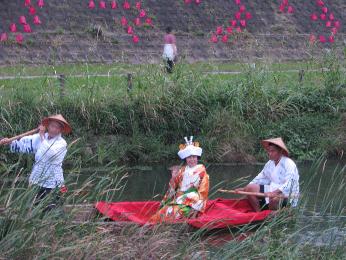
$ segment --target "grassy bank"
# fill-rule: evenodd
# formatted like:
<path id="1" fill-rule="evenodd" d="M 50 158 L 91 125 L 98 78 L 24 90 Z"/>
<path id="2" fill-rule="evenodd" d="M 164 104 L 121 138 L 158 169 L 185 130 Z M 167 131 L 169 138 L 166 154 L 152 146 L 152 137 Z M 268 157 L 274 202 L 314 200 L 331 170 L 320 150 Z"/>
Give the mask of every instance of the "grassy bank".
<path id="1" fill-rule="evenodd" d="M 196 65 L 178 65 L 174 74 L 166 76 L 161 66 L 143 65 L 136 67 L 132 90 L 127 92 L 127 82 L 124 76 L 67 78 L 62 95 L 59 81 L 54 78 L 26 79 L 18 78 L 0 81 L 0 127 L 1 135 L 8 136 L 28 130 L 36 126 L 41 118 L 52 113 L 63 113 L 70 122 L 74 130 L 73 134 L 68 137 L 69 141 L 80 138 L 79 142 L 71 148 L 73 152 L 84 164 L 101 165 L 115 161 L 121 163 L 154 162 L 175 159 L 178 145 L 186 135 L 196 135 L 204 149 L 205 159 L 210 161 L 237 162 L 262 160 L 266 157 L 259 144 L 260 139 L 282 135 L 294 157 L 300 159 L 312 159 L 326 150 L 331 156 L 341 152 L 345 148 L 346 111 L 345 86 L 346 80 L 341 61 L 332 55 L 321 61 L 308 61 L 309 68 L 325 67 L 329 70 L 306 72 L 302 78 L 299 73 L 272 71 L 272 67 L 267 64 L 257 64 L 255 68 L 242 64 L 242 73 L 238 75 L 212 75 L 203 73 L 204 70 Z M 87 74 L 91 71 L 100 73 L 96 66 L 76 66 L 75 72 Z M 129 68 L 115 67 L 116 70 L 128 72 Z M 61 73 L 74 70 L 69 65 Z M 12 156 L 3 154 L 4 159 L 8 159 Z M 38 68 L 28 68 L 24 70 L 32 71 Z M 24 73 L 12 73 L 17 76 Z"/>
<path id="2" fill-rule="evenodd" d="M 73 259 L 198 259 L 255 259 L 260 258 L 291 259 L 303 258 L 312 259 L 345 259 L 345 209 L 346 193 L 342 192 L 345 186 L 345 165 L 336 165 L 326 190 L 318 190 L 318 194 L 312 193 L 310 183 L 302 183 L 301 187 L 302 193 L 300 205 L 297 209 L 284 212 L 256 227 L 246 226 L 233 229 L 225 233 L 219 232 L 207 235 L 204 230 L 192 230 L 183 225 L 176 226 L 162 225 L 154 227 L 123 226 L 104 223 L 100 225 L 101 218 L 91 219 L 85 223 L 81 216 L 81 206 L 65 212 L 61 207 L 42 215 L 42 210 L 53 197 L 49 197 L 37 207 L 33 207 L 33 200 L 36 190 L 32 188 L 28 189 L 26 180 L 21 181 L 11 175 L 15 171 L 18 175 L 27 173 L 27 169 L 21 169 L 18 164 L 2 164 L 5 168 L 0 170 L 1 176 L 14 179 L 10 185 L 2 183 L 0 189 L 0 202 L 6 208 L 0 215 L 0 257 L 7 259 L 43 259 L 50 258 Z M 69 185 L 70 190 L 63 196 L 62 200 L 65 204 L 84 204 L 93 203 L 99 200 L 116 201 L 121 198 L 122 190 L 126 182 L 126 176 L 123 169 L 116 168 L 101 175 L 97 173 L 91 175 L 77 187 Z M 324 173 L 324 159 L 319 159 L 312 167 L 309 174 L 311 182 L 321 181 Z M 74 167 L 73 172 L 80 173 L 80 168 Z M 313 209 L 305 207 L 313 204 Z M 66 182 L 70 182 L 70 174 Z M 212 189 L 211 194 L 217 191 Z"/>

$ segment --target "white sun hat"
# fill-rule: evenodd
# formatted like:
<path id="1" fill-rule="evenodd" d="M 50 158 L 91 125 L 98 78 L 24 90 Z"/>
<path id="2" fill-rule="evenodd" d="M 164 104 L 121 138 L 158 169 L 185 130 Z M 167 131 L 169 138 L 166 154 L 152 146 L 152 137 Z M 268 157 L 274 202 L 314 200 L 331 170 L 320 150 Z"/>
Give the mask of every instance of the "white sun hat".
<path id="1" fill-rule="evenodd" d="M 190 136 L 190 140 L 189 141 L 187 137 L 184 137 L 186 143 L 179 146 L 180 151 L 179 149 L 178 156 L 183 160 L 190 156 L 199 156 L 199 158 L 202 154 L 202 148 L 199 147 L 199 143 L 197 142 L 193 142 L 193 136 Z"/>

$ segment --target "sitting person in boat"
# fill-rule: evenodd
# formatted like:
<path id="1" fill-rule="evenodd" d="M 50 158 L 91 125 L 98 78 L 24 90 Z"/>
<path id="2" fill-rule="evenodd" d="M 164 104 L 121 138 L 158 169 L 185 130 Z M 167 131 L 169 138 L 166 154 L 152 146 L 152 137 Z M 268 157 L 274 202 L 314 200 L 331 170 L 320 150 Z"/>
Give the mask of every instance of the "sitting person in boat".
<path id="1" fill-rule="evenodd" d="M 189 140 L 185 137 L 186 144 L 179 145 L 180 150 L 177 155 L 183 160 L 185 160 L 185 164 L 179 169 L 172 169 L 172 177 L 169 183 L 169 187 L 160 205 L 160 209 L 158 211 L 150 220 L 154 222 L 173 221 L 179 219 L 196 217 L 200 213 L 204 212 L 208 198 L 209 186 L 209 178 L 204 165 L 198 163 L 198 159 L 202 154 L 202 148 L 200 148 L 198 142 L 192 142 L 193 138 L 192 135 Z"/>
<path id="2" fill-rule="evenodd" d="M 65 156 L 67 152 L 67 142 L 63 139 L 62 134 L 67 134 L 71 132 L 71 128 L 67 121 L 63 117 L 62 115 L 54 115 L 43 119 L 40 126 L 38 128 L 38 133 L 28 136 L 22 138 L 9 143 L 7 138 L 1 139 L 0 144 L 9 144 L 11 152 L 22 153 L 35 153 L 35 162 L 29 178 L 29 186 L 33 185 L 38 188 L 38 192 L 36 196 L 35 204 L 38 204 L 44 197 L 55 189 L 60 188 L 61 192 L 65 192 L 66 188 L 64 185 L 64 181 L 62 165 Z M 47 209 L 54 208 L 57 200 L 53 200 L 55 201 L 49 205 Z"/>
<path id="3" fill-rule="evenodd" d="M 265 198 L 249 195 L 247 197 L 251 205 L 256 212 L 260 211 L 262 209 L 267 209 L 276 210 L 289 204 L 293 207 L 297 205 L 299 190 L 299 176 L 297 167 L 293 160 L 288 158 L 289 152 L 281 138 L 262 140 L 262 144 L 268 154 L 269 160 L 265 165 L 262 171 L 245 187 L 236 189 L 237 191 L 256 192 L 256 193 L 260 192 L 267 196 Z"/>

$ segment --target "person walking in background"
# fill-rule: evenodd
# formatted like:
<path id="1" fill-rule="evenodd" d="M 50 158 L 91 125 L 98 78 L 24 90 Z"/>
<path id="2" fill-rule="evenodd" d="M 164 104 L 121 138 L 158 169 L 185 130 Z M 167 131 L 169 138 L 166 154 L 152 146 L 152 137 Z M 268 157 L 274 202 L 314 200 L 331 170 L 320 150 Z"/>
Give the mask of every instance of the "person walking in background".
<path id="1" fill-rule="evenodd" d="M 174 61 L 175 61 L 177 55 L 176 38 L 174 34 L 172 33 L 172 29 L 171 27 L 167 27 L 166 30 L 166 34 L 164 37 L 164 43 L 163 58 L 165 61 L 166 70 L 168 73 L 172 73 L 174 65 Z"/>

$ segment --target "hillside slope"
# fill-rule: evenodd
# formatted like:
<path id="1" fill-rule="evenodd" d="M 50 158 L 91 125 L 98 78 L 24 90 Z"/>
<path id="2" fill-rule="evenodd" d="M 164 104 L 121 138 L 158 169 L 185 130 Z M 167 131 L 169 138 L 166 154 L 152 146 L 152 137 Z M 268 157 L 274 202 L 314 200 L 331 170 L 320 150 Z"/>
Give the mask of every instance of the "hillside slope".
<path id="1" fill-rule="evenodd" d="M 345 42 L 346 0 L 324 0 L 329 9 L 342 24 L 334 44 L 318 44 L 313 48 L 309 47 L 309 36 L 312 32 L 317 35 L 330 33 L 325 27 L 323 21 L 313 22 L 309 19 L 312 12 L 321 13 L 315 2 L 311 1 L 289 0 L 296 11 L 292 14 L 283 14 L 279 12 L 279 1 L 259 0 L 241 0 L 252 15 L 244 32 L 231 37 L 231 41 L 227 44 L 220 42 L 214 45 L 210 41 L 211 33 L 220 25 L 227 25 L 229 19 L 233 18 L 239 7 L 231 0 L 203 0 L 200 5 L 193 4 L 185 5 L 183 0 L 150 0 L 142 1 L 143 6 L 149 15 L 153 18 L 154 28 L 142 27 L 136 31 L 140 39 L 139 43 L 133 44 L 131 36 L 120 26 L 120 17 L 125 16 L 132 21 L 135 17 L 135 8 L 127 12 L 120 8 L 113 10 L 109 7 L 105 10 L 97 7 L 93 10 L 88 10 L 88 0 L 45 0 L 45 6 L 41 9 L 37 8 L 37 13 L 42 21 L 42 25 L 36 26 L 32 25 L 34 32 L 30 34 L 24 34 L 25 40 L 22 46 L 15 43 L 14 36 L 10 34 L 10 40 L 4 43 L 0 43 L 0 65 L 23 63 L 40 64 L 45 63 L 96 62 L 110 63 L 111 62 L 150 63 L 159 61 L 161 57 L 162 40 L 164 28 L 170 24 L 175 30 L 177 37 L 180 56 L 190 62 L 209 59 L 237 61 L 252 61 L 257 59 L 282 60 L 292 60 L 308 58 L 312 54 L 323 54 L 323 50 L 333 47 L 344 55 Z M 11 22 L 17 22 L 20 15 L 26 15 L 27 20 L 31 20 L 23 0 L 6 1 L 0 0 L 0 32 L 7 31 Z M 119 5 L 124 2 L 118 0 Z M 102 33 L 97 34 L 99 28 Z M 132 0 L 131 5 L 137 2 Z M 111 1 L 106 1 L 108 6 Z"/>

